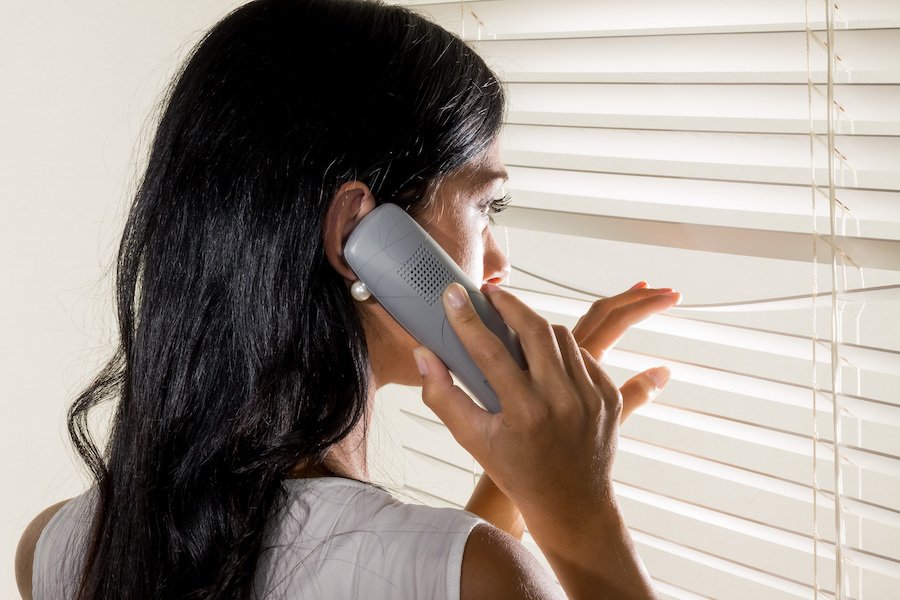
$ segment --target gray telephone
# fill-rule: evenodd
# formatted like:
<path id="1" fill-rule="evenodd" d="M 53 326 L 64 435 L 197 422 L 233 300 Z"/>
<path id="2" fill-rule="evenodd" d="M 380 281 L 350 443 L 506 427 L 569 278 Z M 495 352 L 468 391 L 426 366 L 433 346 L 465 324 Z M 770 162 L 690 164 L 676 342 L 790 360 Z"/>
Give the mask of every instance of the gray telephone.
<path id="1" fill-rule="evenodd" d="M 469 354 L 447 320 L 441 296 L 449 283 L 456 281 L 467 289 L 473 305 L 484 323 L 504 344 L 520 367 L 525 370 L 527 366 L 516 332 L 509 327 L 489 301 L 448 254 L 418 223 L 396 204 L 386 203 L 377 207 L 364 217 L 351 233 L 344 248 L 344 255 L 351 268 L 380 304 L 420 343 L 438 355 L 448 368 L 488 411 L 495 413 L 502 411 L 497 395 Z"/>

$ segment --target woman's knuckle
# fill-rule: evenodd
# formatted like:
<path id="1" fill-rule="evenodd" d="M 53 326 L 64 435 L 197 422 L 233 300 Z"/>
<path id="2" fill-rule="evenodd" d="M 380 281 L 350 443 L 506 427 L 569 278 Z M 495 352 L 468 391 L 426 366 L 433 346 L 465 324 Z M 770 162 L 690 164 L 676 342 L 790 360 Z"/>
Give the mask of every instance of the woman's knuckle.
<path id="1" fill-rule="evenodd" d="M 593 303 L 591 309 L 599 313 L 603 313 L 609 311 L 610 307 L 611 300 L 608 298 L 604 298 L 598 300 Z"/>
<path id="2" fill-rule="evenodd" d="M 559 340 L 563 342 L 568 342 L 570 338 L 574 339 L 569 329 L 563 325 L 559 324 L 552 324 L 551 327 L 553 331 L 554 336 Z"/>
<path id="3" fill-rule="evenodd" d="M 501 343 L 492 341 L 487 341 L 478 345 L 478 349 L 476 351 L 482 362 L 491 363 L 495 363 L 499 361 L 506 349 Z"/>
<path id="4" fill-rule="evenodd" d="M 551 399 L 542 394 L 537 394 L 531 402 L 524 403 L 517 422 L 522 427 L 524 431 L 532 431 L 542 427 L 546 427 L 552 418 L 552 412 L 550 402 Z"/>
<path id="5" fill-rule="evenodd" d="M 566 415 L 570 417 L 574 416 L 577 418 L 583 416 L 585 400 L 582 396 L 582 394 L 570 381 L 563 386 L 564 392 L 563 391 L 564 402 L 561 403 L 561 407 Z"/>
<path id="6" fill-rule="evenodd" d="M 622 394 L 617 388 L 614 387 L 607 392 L 608 403 L 611 410 L 617 416 L 621 414 L 624 406 Z"/>
<path id="7" fill-rule="evenodd" d="M 528 321 L 525 326 L 526 334 L 531 337 L 548 337 L 552 338 L 554 336 L 552 327 L 546 319 L 538 316 Z"/>
<path id="8" fill-rule="evenodd" d="M 579 350 L 581 354 L 583 364 L 584 364 L 592 380 L 596 381 L 600 375 L 601 370 L 600 365 L 596 358 L 586 349 L 579 346 Z"/>

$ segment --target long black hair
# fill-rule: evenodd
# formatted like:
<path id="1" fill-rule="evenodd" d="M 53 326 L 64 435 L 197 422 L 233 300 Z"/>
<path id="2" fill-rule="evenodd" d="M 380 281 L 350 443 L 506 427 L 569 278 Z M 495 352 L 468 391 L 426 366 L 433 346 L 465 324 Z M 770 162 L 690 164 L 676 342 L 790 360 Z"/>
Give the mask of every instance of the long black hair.
<path id="1" fill-rule="evenodd" d="M 115 266 L 120 343 L 110 361 L 68 410 L 68 426 L 73 443 L 96 479 L 97 507 L 78 588 L 78 600 L 215 599 L 250 598 L 265 526 L 285 500 L 281 481 L 301 457 L 320 465 L 329 449 L 365 418 L 371 371 L 363 327 L 344 280 L 325 260 L 321 227 L 332 196 L 343 182 L 356 179 L 367 183 L 378 203 L 395 202 L 412 214 L 426 201 L 428 187 L 481 153 L 496 139 L 504 113 L 504 92 L 496 76 L 463 41 L 407 9 L 356 0 L 259 0 L 243 5 L 212 27 L 195 49 L 168 90 L 147 165 L 129 213 Z M 102 455 L 88 432 L 87 415 L 97 403 L 117 398 L 109 439 Z"/>

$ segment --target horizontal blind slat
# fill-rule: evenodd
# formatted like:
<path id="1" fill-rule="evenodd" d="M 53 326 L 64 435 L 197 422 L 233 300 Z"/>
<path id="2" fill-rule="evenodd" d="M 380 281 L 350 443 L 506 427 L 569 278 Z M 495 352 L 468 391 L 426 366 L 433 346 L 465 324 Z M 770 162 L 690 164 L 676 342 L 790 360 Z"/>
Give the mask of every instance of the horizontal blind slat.
<path id="1" fill-rule="evenodd" d="M 496 222 L 502 226 L 600 239 L 678 248 L 690 250 L 805 262 L 811 262 L 813 245 L 811 234 L 670 222 L 647 219 L 613 217 L 595 214 L 576 213 L 510 206 L 496 217 Z M 851 263 L 864 267 L 896 270 L 900 271 L 900 241 L 842 236 L 835 236 L 838 249 Z M 829 238 L 822 236 L 817 239 L 816 247 L 820 261 L 830 262 Z"/>
<path id="2" fill-rule="evenodd" d="M 675 600 L 708 600 L 708 598 L 661 580 L 653 578 L 653 584 L 657 592 L 663 595 L 664 598 L 669 597 Z"/>
<path id="3" fill-rule="evenodd" d="M 563 37 L 591 32 L 600 35 L 642 35 L 658 33 L 681 33 L 803 30 L 806 26 L 805 5 L 799 0 L 763 0 L 748 4 L 729 4 L 727 11 L 715 0 L 694 0 L 689 3 L 674 4 L 663 0 L 639 0 L 613 6 L 600 0 L 561 0 L 551 3 L 539 0 L 483 0 L 464 2 L 429 0 L 414 0 L 404 3 L 415 5 L 425 14 L 454 31 L 465 30 L 467 38 L 489 37 L 542 36 Z M 900 25 L 900 12 L 896 5 L 876 0 L 844 0 L 838 9 L 836 27 L 844 29 L 895 26 Z M 814 3 L 809 6 L 811 27 L 818 29 L 826 27 L 823 7 Z"/>
<path id="4" fill-rule="evenodd" d="M 797 407 L 812 410 L 812 387 L 774 380 L 682 361 L 655 355 L 617 349 L 608 351 L 605 360 L 606 364 L 639 372 L 661 365 L 667 366 L 672 373 L 672 379 L 686 382 L 712 389 L 726 391 Z M 894 404 L 848 394 L 838 394 L 839 405 L 850 414 L 860 418 L 900 427 L 900 406 Z M 819 390 L 819 411 L 831 415 L 830 390 Z"/>
<path id="5" fill-rule="evenodd" d="M 518 165 L 542 168 L 573 169 L 596 172 L 783 184 L 809 185 L 811 158 L 818 181 L 827 181 L 828 162 L 824 136 L 818 136 L 811 152 L 809 136 L 790 134 L 765 134 L 733 132 L 640 130 L 628 129 L 599 129 L 545 125 L 507 125 L 503 132 L 503 156 L 505 161 Z M 840 156 L 836 161 L 841 173 L 835 181 L 845 187 L 900 190 L 900 176 L 897 172 L 894 157 L 900 156 L 900 137 L 837 135 L 835 141 Z"/>
<path id="6" fill-rule="evenodd" d="M 624 436 L 619 439 L 618 451 L 649 458 L 667 464 L 718 477 L 732 482 L 811 504 L 812 489 L 808 486 L 727 464 L 665 448 Z M 849 513 L 900 529 L 900 512 L 882 506 L 866 503 L 853 498 L 844 498 L 845 508 Z M 823 508 L 831 508 L 833 504 L 833 493 L 820 489 L 817 496 L 817 504 Z"/>
<path id="7" fill-rule="evenodd" d="M 640 416 L 743 441 L 758 445 L 762 445 L 806 457 L 812 458 L 812 448 L 811 437 L 754 425 L 713 415 L 705 414 L 656 402 L 641 408 Z M 842 461 L 894 477 L 900 477 L 900 458 L 859 448 L 841 445 Z M 817 445 L 819 449 L 818 460 L 826 462 L 833 462 L 833 443 L 820 439 Z"/>
<path id="8" fill-rule="evenodd" d="M 825 98 L 817 93 L 809 97 L 807 85 L 685 85 L 655 84 L 650 94 L 646 85 L 604 84 L 532 84 L 512 83 L 508 85 L 509 99 L 507 123 L 638 129 L 810 134 L 810 100 L 814 115 L 824 114 Z M 835 101 L 842 111 L 842 118 L 835 123 L 837 134 L 900 135 L 900 115 L 894 108 L 900 101 L 900 86 L 883 85 L 879 86 L 841 86 L 835 92 Z M 811 124 L 815 132 L 827 132 L 827 120 L 816 116 Z"/>
<path id="9" fill-rule="evenodd" d="M 637 544 L 659 549 L 669 554 L 684 557 L 695 563 L 707 566 L 712 569 L 760 584 L 805 600 L 809 598 L 812 587 L 722 558 L 654 535 L 652 533 L 631 528 L 632 537 Z M 819 594 L 824 598 L 834 597 L 820 591 Z"/>
<path id="10" fill-rule="evenodd" d="M 474 48 L 510 82 L 542 81 L 620 82 L 653 81 L 668 83 L 696 82 L 705 83 L 715 82 L 806 83 L 810 75 L 806 60 L 806 35 L 804 31 L 767 33 L 679 35 L 655 38 L 631 37 L 527 40 L 483 40 L 470 42 Z M 900 54 L 900 29 L 860 30 L 835 31 L 835 43 L 841 47 L 841 63 L 834 76 L 837 83 L 895 83 L 900 80 L 900 65 L 892 58 Z M 815 83 L 827 82 L 826 53 L 822 47 L 814 44 L 810 46 L 811 74 Z"/>
<path id="11" fill-rule="evenodd" d="M 778 545 L 812 555 L 814 551 L 812 538 L 807 536 L 775 528 L 768 525 L 751 521 L 694 504 L 685 502 L 621 483 L 614 483 L 618 496 L 658 507 L 670 512 Z M 869 570 L 900 580 L 900 561 L 891 558 L 868 554 L 848 545 L 843 548 L 846 560 L 857 563 Z M 818 543 L 818 555 L 834 561 L 834 543 L 820 539 Z"/>
<path id="12" fill-rule="evenodd" d="M 685 502 L 653 492 L 622 483 L 614 483 L 617 496 L 652 505 L 670 512 L 708 523 L 712 525 L 808 554 L 813 554 L 813 541 L 810 537 L 720 512 L 703 506 Z M 820 553 L 828 559 L 834 559 L 833 543 L 820 540 Z"/>
<path id="13" fill-rule="evenodd" d="M 513 196 L 513 205 L 523 208 L 554 209 L 621 216 L 662 215 L 659 219 L 682 220 L 704 224 L 809 232 L 811 228 L 810 186 L 744 182 L 717 181 L 707 178 L 690 178 L 587 172 L 574 170 L 516 166 L 507 163 L 510 179 L 507 189 Z M 900 192 L 838 188 L 837 199 L 846 208 L 837 215 L 839 224 L 848 223 L 847 233 L 862 237 L 900 239 Z M 828 231 L 830 214 L 823 202 L 819 204 L 816 214 L 821 231 Z"/>

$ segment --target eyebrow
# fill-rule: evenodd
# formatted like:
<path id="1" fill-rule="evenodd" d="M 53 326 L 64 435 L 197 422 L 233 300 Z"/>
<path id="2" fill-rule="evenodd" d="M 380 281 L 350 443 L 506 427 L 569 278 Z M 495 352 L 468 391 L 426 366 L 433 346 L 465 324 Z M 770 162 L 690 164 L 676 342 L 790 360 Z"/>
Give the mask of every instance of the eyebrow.
<path id="1" fill-rule="evenodd" d="M 504 169 L 482 169 L 474 173 L 472 177 L 474 185 L 481 186 L 496 180 L 499 179 L 506 181 L 508 180 L 508 172 Z"/>

